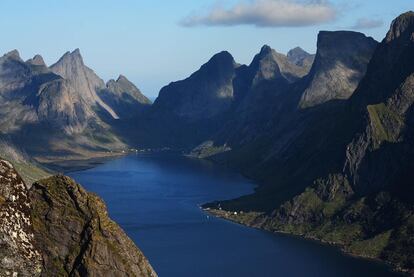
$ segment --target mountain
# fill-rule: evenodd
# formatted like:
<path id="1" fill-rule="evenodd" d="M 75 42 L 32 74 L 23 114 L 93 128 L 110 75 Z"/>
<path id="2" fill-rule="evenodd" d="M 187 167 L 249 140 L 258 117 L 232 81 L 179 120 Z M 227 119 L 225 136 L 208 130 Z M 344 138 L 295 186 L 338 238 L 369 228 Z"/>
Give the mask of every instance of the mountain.
<path id="1" fill-rule="evenodd" d="M 37 162 L 20 147 L 16 146 L 13 142 L 6 138 L 0 138 L 0 159 L 4 159 L 13 162 L 13 166 L 19 173 L 22 178 L 26 184 L 30 184 L 37 180 L 50 176 L 51 172 L 47 169 Z"/>
<path id="2" fill-rule="evenodd" d="M 288 51 L 287 55 L 288 61 L 296 65 L 304 67 L 310 70 L 315 58 L 315 55 L 307 52 L 300 47 L 296 47 Z"/>
<path id="3" fill-rule="evenodd" d="M 134 117 L 137 113 L 141 114 L 144 110 L 148 109 L 151 104 L 151 102 L 147 97 L 143 95 L 141 91 L 123 75 L 120 75 L 116 81 L 112 79 L 106 83 L 106 88 L 99 90 L 98 93 L 99 97 L 118 114 L 121 118 Z"/>
<path id="4" fill-rule="evenodd" d="M 344 31 L 318 33 L 317 54 L 312 55 L 297 47 L 284 55 L 265 45 L 248 65 L 239 65 L 227 51 L 218 53 L 186 79 L 171 83 L 163 88 L 153 106 L 132 83 L 122 76 L 105 84 L 84 62 L 78 50 L 67 53 L 55 64 L 48 68 L 40 55 L 24 62 L 15 50 L 0 58 L 0 137 L 8 140 L 3 152 L 20 159 L 15 149 L 23 148 L 29 155 L 44 162 L 80 158 L 87 159 L 94 153 L 105 155 L 109 152 L 129 146 L 144 148 L 183 150 L 196 157 L 207 158 L 221 164 L 237 169 L 260 184 L 254 194 L 231 200 L 214 202 L 204 205 L 210 212 L 241 223 L 275 232 L 287 232 L 337 245 L 351 254 L 387 261 L 398 269 L 414 274 L 414 213 L 413 190 L 414 146 L 413 110 L 414 96 L 414 12 L 408 12 L 395 19 L 381 44 L 361 33 Z M 35 273 L 41 255 L 43 270 L 54 276 L 62 268 L 67 272 L 103 274 L 96 264 L 118 264 L 114 272 L 122 272 L 131 265 L 137 272 L 152 271 L 149 267 L 137 265 L 143 258 L 139 251 L 127 252 L 132 246 L 121 231 L 108 219 L 102 202 L 66 177 L 59 176 L 37 182 L 28 193 L 33 210 L 30 215 L 35 224 L 25 229 L 25 235 L 35 234 L 35 240 L 27 245 L 41 244 L 43 248 L 29 262 Z M 8 247 L 4 252 L 18 248 L 7 230 L 3 229 Z M 16 255 L 14 264 L 5 265 L 10 267 L 29 261 L 28 257 Z M 0 208 L 9 212 L 12 208 L 3 196 Z M 55 250 L 54 241 L 66 241 L 60 252 Z M 120 241 L 120 248 L 113 250 L 112 240 Z M 130 257 L 126 266 L 119 255 Z M 96 252 L 94 241 L 104 248 Z M 53 230 L 50 236 L 45 236 L 45 230 Z M 29 211 L 22 210 L 26 219 Z M 76 237 L 68 240 L 73 231 Z M 1 192 L 7 196 L 10 189 Z"/>
<path id="5" fill-rule="evenodd" d="M 225 51 L 216 54 L 196 72 L 186 79 L 172 83 L 162 88 L 158 97 L 148 112 L 132 123 L 138 126 L 139 131 L 129 131 L 129 127 L 123 127 L 130 132 L 125 137 L 132 137 L 131 142 L 139 147 L 161 148 L 165 147 L 185 149 L 190 149 L 208 140 L 223 129 L 223 126 L 228 126 L 230 121 L 243 121 L 251 114 L 256 121 L 267 114 L 262 110 L 271 111 L 270 106 L 286 87 L 296 82 L 308 74 L 309 69 L 290 63 L 286 55 L 278 53 L 265 44 L 249 66 L 237 64 L 231 54 Z M 273 92 L 265 88 L 273 87 Z M 262 105 L 269 106 L 265 109 Z M 254 114 L 259 114 L 258 118 Z"/>
<path id="6" fill-rule="evenodd" d="M 216 132 L 232 106 L 238 94 L 237 88 L 233 84 L 240 69 L 240 65 L 236 63 L 230 53 L 224 51 L 215 55 L 197 71 L 187 78 L 183 80 L 171 83 L 161 89 L 158 97 L 153 104 L 145 113 L 125 121 L 121 120 L 117 132 L 127 139 L 129 144 L 139 148 L 160 148 L 189 149 L 200 143 L 210 134 Z"/>
<path id="7" fill-rule="evenodd" d="M 253 78 L 251 86 L 254 86 L 264 80 L 270 80 L 274 79 L 283 78 L 290 83 L 294 82 L 304 76 L 308 73 L 307 69 L 294 63 L 286 56 L 277 52 L 273 49 L 266 45 L 261 48 L 260 53 L 255 56 L 252 62 L 249 66 L 249 71 L 252 72 Z"/>
<path id="8" fill-rule="evenodd" d="M 212 203 L 205 205 L 211 212 L 238 222 L 276 232 L 286 232 L 338 245 L 350 254 L 382 260 L 394 265 L 396 269 L 414 274 L 414 190 L 412 185 L 414 164 L 413 123 L 414 51 L 414 12 L 408 12 L 395 19 L 383 41 L 376 47 L 368 64 L 357 67 L 364 75 L 353 92 L 343 100 L 326 102 L 306 109 L 298 108 L 298 112 L 307 116 L 306 127 L 300 137 L 290 137 L 287 144 L 282 136 L 273 136 L 274 141 L 261 140 L 262 146 L 270 154 L 261 159 L 252 175 L 257 179 L 272 175 L 271 181 L 260 185 L 255 194 L 230 201 Z M 238 159 L 244 159 L 239 150 L 232 154 L 234 149 L 213 158 L 223 162 L 234 164 L 228 157 L 239 154 Z M 357 52 L 351 52 L 361 61 L 368 60 L 370 42 L 361 48 L 357 44 L 352 48 L 368 55 L 361 59 Z M 322 52 L 318 50 L 314 65 L 308 78 L 315 76 L 312 70 L 317 69 Z M 340 60 L 353 60 L 341 55 L 347 52 L 341 51 Z M 283 151 L 275 151 L 275 147 L 286 147 Z M 248 150 L 244 155 L 257 156 Z M 355 33 L 352 37 L 364 37 Z M 338 37 L 334 41 L 343 41 Z M 295 124 L 295 129 L 302 128 Z M 341 33 L 346 37 L 350 34 Z M 335 44 L 330 45 L 336 49 Z M 328 90 L 327 95 L 332 95 Z"/>
<path id="9" fill-rule="evenodd" d="M 0 159 L 0 175 L 1 179 L 0 194 L 0 242 L 2 246 L 0 250 L 0 276 L 100 276 L 104 275 L 117 276 L 157 276 L 143 254 L 127 236 L 117 224 L 108 217 L 105 205 L 101 199 L 95 195 L 87 192 L 79 185 L 69 178 L 64 176 L 56 176 L 34 183 L 32 187 L 28 188 L 9 162 Z"/>
<path id="10" fill-rule="evenodd" d="M 105 275 L 116 276 L 157 276 L 142 253 L 118 225 L 109 218 L 104 202 L 97 196 L 87 192 L 79 185 L 69 178 L 64 176 L 56 176 L 34 183 L 29 193 L 32 206 L 31 214 L 33 222 L 34 237 L 42 254 L 43 262 L 42 276 L 72 275 L 77 276 L 101 276 Z"/>
<path id="11" fill-rule="evenodd" d="M 4 137 L 32 157 L 41 162 L 56 165 L 56 161 L 63 165 L 68 159 L 81 160 L 112 155 L 111 152 L 121 152 L 127 148 L 123 139 L 117 134 L 114 127 L 120 119 L 136 116 L 149 107 L 150 102 L 132 83 L 122 76 L 116 81 L 111 80 L 106 84 L 89 68 L 84 63 L 80 51 L 77 49 L 72 52 L 67 52 L 52 66 L 48 67 L 41 56 L 37 55 L 25 62 L 21 59 L 17 50 L 5 54 L 0 60 L 0 137 Z"/>
<path id="12" fill-rule="evenodd" d="M 41 255 L 36 246 L 35 238 L 33 236 L 33 226 L 30 213 L 31 206 L 28 197 L 27 189 L 23 181 L 16 172 L 11 164 L 4 160 L 0 160 L 0 174 L 1 178 L 0 195 L 0 243 L 2 247 L 0 249 L 0 276 L 39 276 L 41 271 Z"/>
<path id="13" fill-rule="evenodd" d="M 317 49 L 316 57 L 309 75 L 307 87 L 303 94 L 299 105 L 303 108 L 310 107 L 335 99 L 346 99 L 350 97 L 358 85 L 361 78 L 365 75 L 366 67 L 377 45 L 375 40 L 357 32 L 340 31 L 338 32 L 320 32 L 318 36 Z"/>
<path id="14" fill-rule="evenodd" d="M 60 78 L 53 74 L 43 74 L 45 67 L 41 66 L 37 67 L 33 67 L 29 64 L 24 63 L 20 57 L 18 52 L 15 50 L 4 55 L 0 59 L 0 114 L 1 112 L 0 126 L 2 133 L 7 133 L 14 132 L 20 129 L 22 125 L 37 122 L 38 120 L 36 112 L 30 107 L 22 104 L 28 98 L 39 88 L 39 82 L 57 79 Z"/>
<path id="15" fill-rule="evenodd" d="M 153 104 L 153 110 L 170 113 L 174 116 L 190 121 L 210 118 L 218 115 L 224 112 L 229 108 L 234 97 L 234 92 L 232 84 L 236 74 L 236 70 L 239 66 L 234 60 L 230 53 L 224 51 L 215 55 L 196 72 L 184 80 L 172 83 L 161 89 L 158 97 Z"/>
<path id="16" fill-rule="evenodd" d="M 36 55 L 32 58 L 26 61 L 26 63 L 32 65 L 32 66 L 47 67 L 45 62 L 44 61 L 42 56 L 37 54 L 38 55 Z"/>
<path id="17" fill-rule="evenodd" d="M 306 176 L 306 182 L 310 182 L 321 173 L 326 171 L 325 165 L 318 162 L 324 155 L 331 156 L 335 155 L 334 161 L 339 160 L 343 152 L 336 150 L 344 145 L 347 138 L 341 134 L 335 141 L 323 135 L 330 133 L 336 126 L 332 118 L 341 111 L 344 101 L 333 100 L 304 109 L 300 107 L 305 95 L 314 88 L 315 81 L 325 92 L 325 99 L 332 98 L 331 91 L 325 91 L 325 87 L 330 87 L 335 83 L 348 83 L 348 75 L 342 73 L 352 71 L 356 81 L 358 76 L 363 76 L 372 53 L 367 51 L 367 44 L 373 52 L 377 43 L 359 33 L 349 32 L 324 32 L 318 38 L 318 53 L 310 72 L 292 82 L 284 78 L 279 78 L 269 82 L 262 82 L 248 90 L 233 116 L 218 133 L 212 135 L 208 140 L 213 141 L 215 147 L 226 145 L 226 149 L 233 149 L 224 154 L 211 157 L 219 162 L 230 164 L 239 169 L 249 176 L 267 184 L 272 188 L 272 184 L 277 181 L 279 187 L 283 187 L 284 194 L 280 193 L 275 200 L 263 187 L 263 192 L 268 201 L 262 201 L 262 205 L 273 207 L 280 201 L 292 197 L 306 186 L 302 180 Z M 327 42 L 353 39 L 364 47 L 354 47 L 352 52 L 348 46 L 338 50 L 341 54 L 334 56 L 336 45 Z M 354 60 L 360 67 L 347 70 L 343 67 L 344 61 Z M 317 145 L 323 145 L 319 155 L 313 155 L 312 150 Z M 318 170 L 308 171 L 305 166 L 310 167 L 318 165 Z M 296 165 L 303 159 L 304 164 L 300 167 Z M 289 176 L 284 176 L 285 172 L 290 172 Z M 208 148 L 204 152 L 211 152 Z"/>
<path id="18" fill-rule="evenodd" d="M 91 108 L 74 90 L 74 88 L 69 81 L 54 73 L 45 65 L 40 56 L 37 56 L 25 63 L 20 58 L 16 50 L 3 56 L 0 60 L 3 71 L 0 75 L 1 91 L 2 101 L 1 102 L 4 122 L 1 129 L 3 133 L 12 133 L 25 127 L 25 125 L 32 124 L 47 123 L 62 129 L 67 133 L 80 133 L 85 127 L 86 122 L 93 114 Z"/>
<path id="19" fill-rule="evenodd" d="M 92 106 L 96 105 L 103 109 L 111 115 L 115 119 L 119 118 L 112 108 L 102 101 L 97 94 L 98 90 L 105 88 L 104 81 L 97 76 L 93 71 L 85 65 L 79 49 L 77 49 L 72 52 L 67 52 L 54 64 L 50 67 L 51 71 L 68 81 L 79 99 L 87 104 Z"/>
<path id="20" fill-rule="evenodd" d="M 239 74 L 235 80 L 235 84 L 243 84 L 238 86 L 238 96 L 221 129 L 215 134 L 210 134 L 209 140 L 214 141 L 217 146 L 225 145 L 231 148 L 237 148 L 242 144 L 246 144 L 254 140 L 259 135 L 267 134 L 270 130 L 269 119 L 275 117 L 279 114 L 288 118 L 289 110 L 292 106 L 290 102 L 295 98 L 294 94 L 290 93 L 291 88 L 295 86 L 305 78 L 309 72 L 309 68 L 296 65 L 289 61 L 288 57 L 265 45 L 253 59 L 249 65 L 244 67 L 243 74 Z"/>

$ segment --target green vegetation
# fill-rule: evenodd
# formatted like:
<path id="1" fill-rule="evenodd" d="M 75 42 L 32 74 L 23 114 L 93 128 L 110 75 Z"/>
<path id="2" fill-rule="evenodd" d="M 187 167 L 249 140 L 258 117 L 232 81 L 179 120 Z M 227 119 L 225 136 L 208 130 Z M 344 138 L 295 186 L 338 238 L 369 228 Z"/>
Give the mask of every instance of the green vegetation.
<path id="1" fill-rule="evenodd" d="M 340 174 L 332 174 L 327 177 L 316 180 L 313 185 L 305 189 L 305 191 L 291 200 L 286 202 L 273 212 L 268 214 L 248 213 L 237 213 L 213 210 L 213 214 L 252 226 L 266 229 L 270 231 L 288 233 L 302 236 L 341 246 L 346 252 L 360 256 L 388 261 L 401 269 L 414 269 L 414 208 L 408 204 L 401 201 L 390 193 L 382 191 L 372 195 L 363 197 L 355 194 L 346 177 Z"/>
<path id="2" fill-rule="evenodd" d="M 50 171 L 47 171 L 47 170 L 35 165 L 30 163 L 14 162 L 13 164 L 16 170 L 20 175 L 26 183 L 30 184 L 36 181 L 51 175 Z"/>
<path id="3" fill-rule="evenodd" d="M 383 103 L 367 106 L 367 108 L 372 125 L 374 134 L 374 138 L 378 141 L 378 145 L 379 144 L 384 141 L 391 142 L 396 142 L 398 138 L 400 126 L 404 125 L 403 119 L 400 115 L 394 112 Z"/>
<path id="4" fill-rule="evenodd" d="M 214 145 L 214 141 L 207 141 L 205 142 L 194 149 L 192 151 L 189 156 L 192 157 L 202 158 L 206 158 L 231 150 L 231 148 L 226 145 L 219 145 L 221 146 Z"/>
<path id="5" fill-rule="evenodd" d="M 44 271 L 46 275 L 57 276 L 80 275 L 86 269 L 91 275 L 98 276 L 109 275 L 119 276 L 126 272 L 140 276 L 155 276 L 154 272 L 143 255 L 117 224 L 108 217 L 105 203 L 97 195 L 89 193 L 71 179 L 67 177 L 59 175 L 42 180 L 33 184 L 29 194 L 32 204 L 31 214 L 33 222 L 33 229 L 44 258 Z M 103 266 L 102 262 L 109 265 L 117 265 L 110 268 Z"/>
<path id="6" fill-rule="evenodd" d="M 36 181 L 51 175 L 51 173 L 40 165 L 31 159 L 24 153 L 18 149 L 13 145 L 7 142 L 0 140 L 0 157 L 11 162 L 16 170 L 22 178 L 27 184 L 31 184 Z"/>
<path id="7" fill-rule="evenodd" d="M 390 230 L 389 230 L 385 232 L 366 240 L 353 242 L 349 247 L 347 250 L 348 250 L 352 253 L 356 254 L 360 256 L 371 257 L 380 257 L 386 246 L 388 245 L 392 231 Z"/>

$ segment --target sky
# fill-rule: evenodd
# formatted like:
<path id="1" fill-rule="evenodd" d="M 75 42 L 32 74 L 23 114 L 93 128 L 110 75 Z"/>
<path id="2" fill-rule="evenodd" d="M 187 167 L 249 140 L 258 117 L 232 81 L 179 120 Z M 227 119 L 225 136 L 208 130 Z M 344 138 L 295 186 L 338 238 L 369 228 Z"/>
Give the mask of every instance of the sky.
<path id="1" fill-rule="evenodd" d="M 171 82 L 185 78 L 210 59 L 212 55 L 223 50 L 229 51 L 238 63 L 249 64 L 262 45 L 267 44 L 279 52 L 286 53 L 289 49 L 299 46 L 311 53 L 316 51 L 317 32 L 321 30 L 350 30 L 362 32 L 380 41 L 385 35 L 392 20 L 401 13 L 414 9 L 414 0 L 227 0 L 179 0 L 175 1 L 161 0 L 142 1 L 134 0 L 0 0 L 0 18 L 1 34 L 0 53 L 6 53 L 16 48 L 23 59 L 28 59 L 37 54 L 41 54 L 48 65 L 54 64 L 65 52 L 79 48 L 86 64 L 105 80 L 116 79 L 119 74 L 123 74 L 138 86 L 144 94 L 152 98 L 156 97 L 161 88 Z"/>

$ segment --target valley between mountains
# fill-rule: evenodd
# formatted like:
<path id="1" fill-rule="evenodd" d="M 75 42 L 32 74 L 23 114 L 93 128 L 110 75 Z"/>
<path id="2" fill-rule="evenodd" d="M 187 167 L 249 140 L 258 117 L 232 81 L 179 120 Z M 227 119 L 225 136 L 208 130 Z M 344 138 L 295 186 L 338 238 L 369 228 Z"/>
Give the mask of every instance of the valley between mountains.
<path id="1" fill-rule="evenodd" d="M 108 217 L 105 205 L 101 199 L 63 175 L 51 176 L 70 169 L 93 166 L 105 159 L 114 158 L 134 151 L 174 151 L 195 158 L 206 159 L 237 170 L 259 184 L 254 193 L 231 200 L 208 203 L 202 207 L 210 213 L 239 223 L 273 232 L 281 232 L 302 236 L 335 245 L 353 255 L 380 260 L 407 274 L 414 275 L 414 12 L 407 12 L 396 18 L 382 41 L 378 42 L 362 33 L 347 31 L 320 31 L 317 40 L 317 52 L 311 55 L 297 46 L 285 55 L 265 44 L 249 65 L 238 64 L 229 52 L 219 52 L 186 79 L 170 83 L 161 89 L 154 104 L 131 82 L 123 75 L 106 83 L 85 65 L 79 49 L 64 54 L 55 64 L 47 66 L 39 54 L 24 62 L 16 49 L 0 57 L 0 198 L 0 276 L 12 276 L 15 272 L 20 276 L 100 276 L 105 272 L 111 272 L 112 276 L 157 276 L 144 255 L 115 222 Z"/>

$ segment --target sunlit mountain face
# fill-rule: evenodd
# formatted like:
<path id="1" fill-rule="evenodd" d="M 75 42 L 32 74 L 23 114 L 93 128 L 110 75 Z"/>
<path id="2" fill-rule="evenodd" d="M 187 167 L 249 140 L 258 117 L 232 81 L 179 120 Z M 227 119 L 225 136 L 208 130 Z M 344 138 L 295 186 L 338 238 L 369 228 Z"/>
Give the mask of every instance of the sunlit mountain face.
<path id="1" fill-rule="evenodd" d="M 165 3 L 126 0 L 116 3 L 77 0 L 66 3 L 7 1 L 1 2 L 3 34 L 0 62 L 0 253 L 0 276 L 192 276 L 309 276 L 310 272 L 318 276 L 397 276 L 414 274 L 414 147 L 413 143 L 414 63 L 414 15 L 407 1 L 399 0 L 388 3 L 321 1 L 270 0 L 230 1 L 219 4 L 209 0 L 201 6 L 193 1 Z"/>

